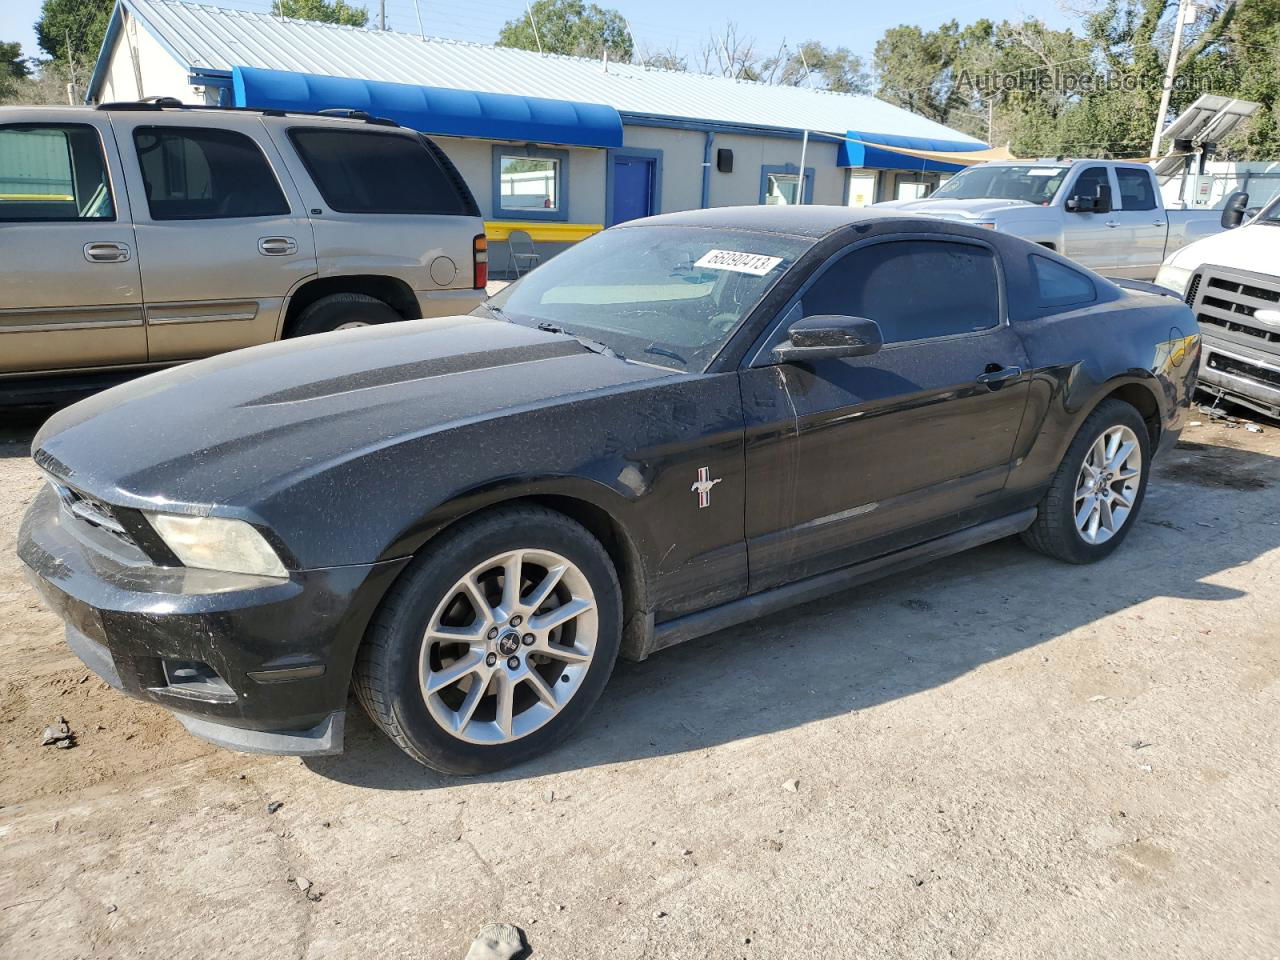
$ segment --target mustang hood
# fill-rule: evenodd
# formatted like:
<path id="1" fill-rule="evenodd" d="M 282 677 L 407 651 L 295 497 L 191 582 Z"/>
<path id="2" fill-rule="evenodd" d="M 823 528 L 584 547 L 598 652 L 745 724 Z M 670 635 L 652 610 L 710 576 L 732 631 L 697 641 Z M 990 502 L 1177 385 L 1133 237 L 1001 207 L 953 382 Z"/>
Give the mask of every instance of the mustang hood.
<path id="1" fill-rule="evenodd" d="M 1024 201 L 1005 199 L 949 199 L 945 198 L 927 199 L 889 201 L 876 204 L 876 209 L 885 208 L 908 213 L 917 213 L 962 220 L 983 219 L 1010 209 L 1035 207 L 1037 205 Z"/>
<path id="2" fill-rule="evenodd" d="M 33 449 L 38 465 L 75 486 L 120 506 L 162 509 L 166 504 L 198 510 L 213 505 L 249 506 L 300 477 L 397 442 L 528 405 L 553 403 L 560 398 L 673 374 L 589 351 L 575 339 L 496 320 L 457 317 L 406 322 L 319 335 L 238 351 L 138 379 L 75 405 L 53 416 L 35 438 Z"/>

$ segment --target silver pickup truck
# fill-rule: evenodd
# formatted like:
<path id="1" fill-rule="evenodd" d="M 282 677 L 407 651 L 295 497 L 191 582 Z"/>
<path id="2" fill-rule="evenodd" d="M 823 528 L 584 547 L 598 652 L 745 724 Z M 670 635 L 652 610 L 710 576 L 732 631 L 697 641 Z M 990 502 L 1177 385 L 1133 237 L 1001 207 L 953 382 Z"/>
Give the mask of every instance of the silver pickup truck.
<path id="1" fill-rule="evenodd" d="M 1152 169 L 1144 164 L 1100 160 L 1036 161 L 981 164 L 956 174 L 926 199 L 890 201 L 875 206 L 948 218 L 1009 233 L 1054 249 L 1098 273 L 1141 280 L 1153 280 L 1166 256 L 1187 244 L 1220 231 L 1220 211 L 1165 209 Z"/>

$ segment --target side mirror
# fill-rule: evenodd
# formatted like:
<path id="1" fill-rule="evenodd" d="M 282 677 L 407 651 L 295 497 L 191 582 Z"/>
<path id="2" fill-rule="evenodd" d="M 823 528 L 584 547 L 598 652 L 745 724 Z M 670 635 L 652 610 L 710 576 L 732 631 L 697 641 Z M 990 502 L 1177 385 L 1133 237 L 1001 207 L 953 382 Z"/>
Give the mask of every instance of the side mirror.
<path id="1" fill-rule="evenodd" d="M 1223 229 L 1232 229 L 1239 226 L 1243 222 L 1247 215 L 1249 196 L 1247 192 L 1241 191 L 1235 191 L 1228 198 L 1222 212 L 1220 222 Z"/>
<path id="2" fill-rule="evenodd" d="M 803 318 L 790 326 L 787 339 L 773 348 L 773 356 L 780 362 L 800 362 L 820 359 L 865 356 L 878 352 L 883 344 L 882 334 L 877 322 L 866 318 L 836 315 L 817 315 Z"/>
<path id="3" fill-rule="evenodd" d="M 1079 213 L 1091 213 L 1095 212 L 1095 198 L 1084 196 L 1072 196 L 1067 199 L 1064 204 L 1066 212 Z"/>
<path id="4" fill-rule="evenodd" d="M 1096 187 L 1096 191 L 1093 209 L 1095 213 L 1109 213 L 1112 209 L 1111 194 L 1110 185 L 1101 184 Z"/>

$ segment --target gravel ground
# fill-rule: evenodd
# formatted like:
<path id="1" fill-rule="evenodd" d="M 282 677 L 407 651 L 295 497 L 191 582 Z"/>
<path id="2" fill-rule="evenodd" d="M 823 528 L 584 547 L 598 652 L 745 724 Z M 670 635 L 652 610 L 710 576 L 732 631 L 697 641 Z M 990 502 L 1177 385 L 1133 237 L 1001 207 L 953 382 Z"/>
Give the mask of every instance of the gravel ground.
<path id="1" fill-rule="evenodd" d="M 12 547 L 20 514 L 40 483 L 26 455 L 32 424 L 0 427 L 0 956 L 19 958 L 460 958 L 481 923 L 503 919 L 524 928 L 536 958 L 629 958 L 1273 958 L 1280 956 L 1280 783 L 1275 732 L 1280 720 L 1280 430 L 1229 429 L 1205 420 L 1158 469 L 1139 524 L 1118 554 L 1096 567 L 1060 566 L 1009 541 L 620 667 L 589 725 L 554 755 L 496 777 L 450 779 L 414 766 L 353 712 L 345 756 L 308 761 L 228 754 L 191 739 L 165 712 L 121 698 L 83 670 L 61 643 L 59 627 L 22 580 Z M 62 714 L 78 737 L 74 750 L 40 746 L 40 729 Z"/>

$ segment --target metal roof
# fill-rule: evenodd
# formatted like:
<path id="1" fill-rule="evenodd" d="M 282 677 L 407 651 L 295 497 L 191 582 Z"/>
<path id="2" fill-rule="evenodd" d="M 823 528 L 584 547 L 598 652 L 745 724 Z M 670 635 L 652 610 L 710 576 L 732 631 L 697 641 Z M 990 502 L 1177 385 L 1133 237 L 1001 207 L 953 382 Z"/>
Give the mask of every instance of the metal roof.
<path id="1" fill-rule="evenodd" d="M 235 65 L 502 94 L 524 95 L 612 106 L 619 113 L 794 130 L 807 129 L 842 136 L 849 130 L 975 143 L 972 137 L 871 97 L 760 83 L 611 62 L 556 55 L 387 31 L 379 31 L 282 18 L 266 14 L 170 0 L 118 0 L 113 22 L 125 6 L 182 65 L 201 70 L 230 71 Z"/>

